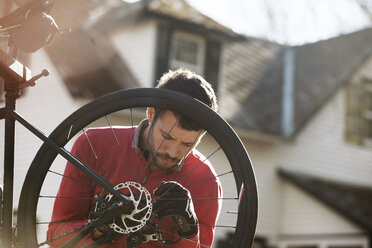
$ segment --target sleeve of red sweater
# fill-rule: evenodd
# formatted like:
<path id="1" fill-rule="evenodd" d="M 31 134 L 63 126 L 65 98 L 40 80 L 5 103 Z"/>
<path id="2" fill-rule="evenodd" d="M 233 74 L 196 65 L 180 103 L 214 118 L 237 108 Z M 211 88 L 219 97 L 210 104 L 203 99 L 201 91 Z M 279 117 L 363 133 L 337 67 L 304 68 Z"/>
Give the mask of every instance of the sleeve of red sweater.
<path id="1" fill-rule="evenodd" d="M 200 188 L 197 192 L 193 192 L 192 195 L 195 210 L 198 218 L 199 224 L 199 231 L 197 235 L 191 239 L 183 239 L 176 245 L 173 247 L 188 248 L 211 247 L 213 241 L 214 235 L 214 231 L 217 220 L 221 206 L 220 201 L 222 194 L 222 190 L 220 184 L 216 181 L 207 184 Z"/>
<path id="2" fill-rule="evenodd" d="M 83 173 L 78 170 L 75 166 L 68 162 L 67 162 L 64 173 L 54 205 L 51 221 L 48 227 L 47 238 L 49 240 L 54 238 L 86 223 L 93 199 L 94 188 L 90 179 Z M 89 163 L 96 163 L 86 138 L 82 134 L 75 142 L 71 151 L 75 156 L 88 165 L 93 166 Z M 52 246 L 57 246 L 65 242 L 74 236 L 78 231 L 57 240 L 52 243 Z"/>

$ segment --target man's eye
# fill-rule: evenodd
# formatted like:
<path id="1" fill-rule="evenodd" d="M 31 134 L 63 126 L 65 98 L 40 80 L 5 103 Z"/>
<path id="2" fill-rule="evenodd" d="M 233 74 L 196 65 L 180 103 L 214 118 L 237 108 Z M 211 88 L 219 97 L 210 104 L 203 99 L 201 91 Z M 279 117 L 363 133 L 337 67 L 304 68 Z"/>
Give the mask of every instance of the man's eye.
<path id="1" fill-rule="evenodd" d="M 170 138 L 170 136 L 163 134 L 163 136 L 162 134 L 163 138 L 169 140 Z"/>

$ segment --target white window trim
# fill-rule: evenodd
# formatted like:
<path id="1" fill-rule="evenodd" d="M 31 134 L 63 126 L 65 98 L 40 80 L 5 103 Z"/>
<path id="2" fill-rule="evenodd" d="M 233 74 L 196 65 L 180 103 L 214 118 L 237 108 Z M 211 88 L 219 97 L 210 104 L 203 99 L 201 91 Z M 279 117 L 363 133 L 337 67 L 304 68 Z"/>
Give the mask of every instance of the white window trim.
<path id="1" fill-rule="evenodd" d="M 200 36 L 185 32 L 179 31 L 175 31 L 172 36 L 170 53 L 169 62 L 171 68 L 178 68 L 182 67 L 184 68 L 188 68 L 203 76 L 204 74 L 205 53 L 206 47 L 206 43 L 204 39 Z M 185 61 L 179 61 L 175 59 L 175 45 L 178 39 L 188 40 L 197 43 L 198 46 L 197 63 L 196 65 L 184 62 Z"/>
<path id="2" fill-rule="evenodd" d="M 372 147 L 372 139 L 368 137 L 365 137 L 363 141 L 363 144 L 367 147 Z"/>
<path id="3" fill-rule="evenodd" d="M 364 118 L 367 120 L 372 120 L 372 109 L 365 109 L 363 115 L 364 113 Z M 372 138 L 370 137 L 364 136 L 364 145 L 369 146 L 367 147 L 372 147 Z M 364 84 L 364 89 L 369 92 L 372 93 L 372 85 L 371 81 L 368 81 L 368 82 Z"/>

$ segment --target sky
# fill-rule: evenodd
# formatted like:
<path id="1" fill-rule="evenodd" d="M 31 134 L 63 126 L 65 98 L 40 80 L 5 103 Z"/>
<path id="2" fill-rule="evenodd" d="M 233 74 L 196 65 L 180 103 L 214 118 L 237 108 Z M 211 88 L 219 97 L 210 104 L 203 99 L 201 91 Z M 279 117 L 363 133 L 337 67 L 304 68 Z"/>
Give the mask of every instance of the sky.
<path id="1" fill-rule="evenodd" d="M 212 18 L 239 33 L 245 34 L 249 36 L 265 38 L 282 44 L 297 45 L 313 42 L 323 39 L 327 39 L 343 33 L 349 33 L 367 27 L 371 22 L 367 15 L 361 9 L 358 4 L 358 0 L 187 0 L 189 4 L 196 8 L 204 14 Z M 371 3 L 372 0 L 366 0 Z"/>
<path id="2" fill-rule="evenodd" d="M 281 44 L 294 45 L 299 45 L 337 36 L 344 33 L 349 33 L 366 27 L 371 25 L 371 21 L 367 15 L 361 9 L 357 3 L 361 1 L 369 2 L 372 11 L 372 0 L 185 0 L 191 5 L 204 14 L 212 18 L 230 28 L 236 32 L 249 36 L 262 38 L 277 42 Z M 128 0 L 134 2 L 139 0 Z"/>

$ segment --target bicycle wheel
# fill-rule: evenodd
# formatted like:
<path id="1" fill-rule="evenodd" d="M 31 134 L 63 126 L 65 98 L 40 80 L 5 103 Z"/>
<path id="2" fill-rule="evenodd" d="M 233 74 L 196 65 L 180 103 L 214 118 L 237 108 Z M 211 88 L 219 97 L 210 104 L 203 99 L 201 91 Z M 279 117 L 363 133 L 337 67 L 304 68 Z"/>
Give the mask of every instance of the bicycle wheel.
<path id="1" fill-rule="evenodd" d="M 217 224 L 213 227 L 216 233 L 214 245 L 225 233 L 234 233 L 231 243 L 231 247 L 250 247 L 253 241 L 257 218 L 257 192 L 254 173 L 249 157 L 241 141 L 231 127 L 216 113 L 200 102 L 177 92 L 161 89 L 141 89 L 124 90 L 112 93 L 97 99 L 79 109 L 62 122 L 52 133 L 49 137 L 62 148 L 69 149 L 78 135 L 86 136 L 87 128 L 105 126 L 110 130 L 114 130 L 114 126 L 118 124 L 133 127 L 135 123 L 145 117 L 145 107 L 152 107 L 173 110 L 199 123 L 208 132 L 197 147 L 214 166 L 216 171 L 215 178 L 221 182 L 224 194 L 222 198 L 213 200 L 222 201 L 222 207 Z M 50 220 L 54 199 L 55 201 L 60 179 L 67 177 L 62 174 L 66 163 L 54 150 L 44 143 L 34 159 L 27 174 L 22 190 L 20 198 L 18 216 L 18 234 L 17 241 L 20 247 L 38 247 L 49 244 L 50 240 L 46 237 L 45 233 Z M 120 146 L 114 131 L 111 139 L 115 139 L 118 146 Z M 94 147 L 89 143 L 91 151 L 94 153 Z M 97 172 L 105 179 L 104 173 Z M 132 173 L 139 174 L 143 171 L 137 171 Z M 101 158 L 97 157 L 98 165 Z M 182 183 L 183 179 L 175 181 Z M 69 234 L 63 233 L 62 235 L 68 236 Z M 138 181 L 137 178 L 130 181 Z M 53 238 L 58 240 L 59 236 Z M 192 199 L 196 201 L 201 199 Z M 191 185 L 183 185 L 187 187 Z M 206 246 L 198 244 L 202 247 Z"/>

